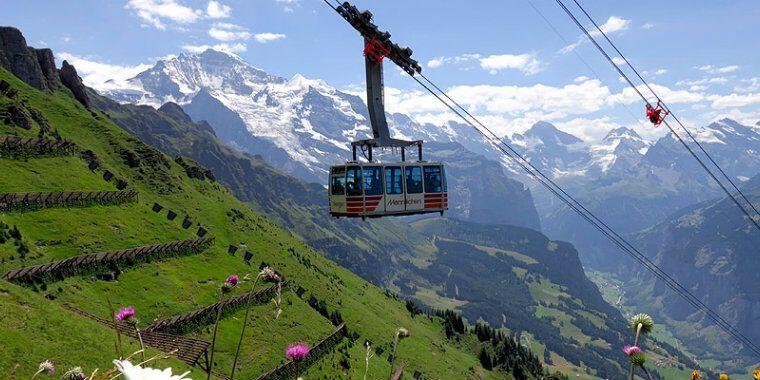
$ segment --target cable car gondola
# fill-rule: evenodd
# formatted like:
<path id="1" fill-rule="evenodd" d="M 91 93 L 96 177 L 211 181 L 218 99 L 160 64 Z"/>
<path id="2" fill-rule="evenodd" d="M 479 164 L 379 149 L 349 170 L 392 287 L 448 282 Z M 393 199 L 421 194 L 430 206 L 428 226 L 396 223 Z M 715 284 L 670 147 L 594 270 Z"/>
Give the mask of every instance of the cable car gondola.
<path id="1" fill-rule="evenodd" d="M 374 138 L 352 142 L 353 160 L 330 167 L 328 193 L 330 214 L 336 217 L 354 217 L 369 218 L 431 213 L 442 213 L 449 208 L 444 164 L 439 162 L 429 162 L 422 160 L 422 140 L 410 141 L 391 138 L 385 115 L 383 85 L 383 59 L 387 57 L 409 74 L 421 73 L 421 67 L 417 61 L 411 58 L 412 50 L 407 47 L 403 48 L 390 41 L 390 33 L 381 31 L 371 22 L 372 14 L 366 10 L 361 12 L 347 1 L 334 9 L 353 26 L 364 37 L 364 48 L 368 109 Z M 373 161 L 373 148 L 399 148 L 401 153 L 401 162 L 381 163 Z M 418 161 L 406 161 L 406 148 L 417 146 Z M 365 163 L 357 160 L 357 148 L 367 153 Z"/>

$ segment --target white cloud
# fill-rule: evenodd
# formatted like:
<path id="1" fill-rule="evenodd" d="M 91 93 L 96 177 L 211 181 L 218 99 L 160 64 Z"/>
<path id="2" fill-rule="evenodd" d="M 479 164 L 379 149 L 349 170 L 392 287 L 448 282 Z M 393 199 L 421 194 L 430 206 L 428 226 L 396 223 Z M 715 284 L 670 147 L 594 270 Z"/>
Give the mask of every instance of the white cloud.
<path id="1" fill-rule="evenodd" d="M 737 65 L 731 65 L 720 67 L 715 66 L 711 65 L 706 65 L 702 66 L 696 67 L 698 70 L 713 74 L 724 74 L 734 72 L 741 68 Z"/>
<path id="2" fill-rule="evenodd" d="M 209 36 L 217 40 L 226 42 L 238 40 L 247 40 L 253 35 L 242 27 L 238 25 L 227 23 L 215 23 L 212 27 L 208 32 Z"/>
<path id="3" fill-rule="evenodd" d="M 427 67 L 433 69 L 443 66 L 445 59 L 444 57 L 439 57 L 429 60 L 427 63 Z"/>
<path id="4" fill-rule="evenodd" d="M 712 102 L 712 108 L 717 109 L 722 109 L 742 107 L 753 105 L 760 105 L 760 93 L 756 93 L 744 94 L 741 95 L 733 93 L 732 94 L 718 97 Z"/>
<path id="5" fill-rule="evenodd" d="M 166 30 L 165 20 L 169 20 L 181 24 L 187 24 L 196 22 L 203 14 L 203 12 L 181 4 L 178 0 L 129 0 L 124 9 L 132 10 L 139 17 L 149 25 L 161 30 Z"/>
<path id="6" fill-rule="evenodd" d="M 258 33 L 253 36 L 255 40 L 259 43 L 266 43 L 286 38 L 286 34 L 272 33 Z"/>
<path id="7" fill-rule="evenodd" d="M 556 87 L 539 84 L 527 87 L 482 85 L 474 86 L 458 86 L 450 88 L 448 92 L 452 97 L 476 110 L 497 114 L 508 114 L 514 116 L 525 112 L 536 111 L 555 114 L 558 118 L 564 115 L 585 114 L 597 111 L 606 105 L 606 100 L 611 94 L 608 88 L 604 86 L 597 80 L 587 80 L 582 82 L 570 84 L 560 87 Z"/>
<path id="8" fill-rule="evenodd" d="M 247 46 L 242 43 L 236 43 L 232 44 L 226 43 L 221 43 L 214 45 L 183 45 L 181 49 L 194 53 L 200 53 L 208 49 L 212 49 L 224 52 L 230 53 L 234 53 L 243 52 L 247 51 Z"/>
<path id="9" fill-rule="evenodd" d="M 528 53 L 516 55 L 510 54 L 504 54 L 485 56 L 469 53 L 450 57 L 440 56 L 429 60 L 426 65 L 429 68 L 434 69 L 439 68 L 445 65 L 459 65 L 461 70 L 468 70 L 472 69 L 472 64 L 477 63 L 479 67 L 486 70 L 492 74 L 497 74 L 500 70 L 511 69 L 518 70 L 529 75 L 539 72 L 543 67 L 542 63 L 536 57 L 536 53 Z"/>
<path id="10" fill-rule="evenodd" d="M 616 122 L 606 115 L 599 118 L 588 118 L 584 117 L 571 119 L 564 121 L 556 121 L 552 123 L 559 129 L 565 132 L 569 133 L 586 141 L 599 141 L 607 135 L 610 130 L 624 126 Z M 638 129 L 639 125 L 627 125 L 628 128 Z"/>
<path id="11" fill-rule="evenodd" d="M 574 83 L 579 83 L 584 82 L 589 80 L 590 78 L 586 76 L 579 76 L 574 79 Z"/>
<path id="12" fill-rule="evenodd" d="M 649 83 L 653 90 L 664 100 L 669 104 L 688 103 L 693 103 L 708 100 L 710 96 L 700 92 L 694 92 L 686 90 L 675 90 L 665 86 Z M 619 104 L 632 104 L 641 102 L 640 96 L 630 87 L 626 87 L 622 92 L 612 95 L 607 100 L 610 105 Z M 656 99 L 650 95 L 648 88 L 644 84 L 637 86 L 637 89 L 647 97 L 650 102 L 655 103 Z"/>
<path id="13" fill-rule="evenodd" d="M 231 7 L 218 1 L 212 0 L 208 2 L 207 7 L 206 13 L 209 18 L 217 19 L 230 17 L 231 11 Z"/>
<path id="14" fill-rule="evenodd" d="M 487 125 L 502 134 L 509 130 L 518 130 L 523 127 L 528 127 L 537 121 L 544 120 L 561 123 L 577 131 L 578 136 L 591 141 L 600 137 L 617 124 L 612 120 L 598 114 L 604 115 L 622 106 L 634 104 L 641 105 L 642 101 L 631 87 L 617 93 L 612 92 L 598 80 L 585 77 L 577 77 L 572 83 L 561 86 L 551 86 L 540 84 L 529 86 L 505 86 L 483 85 L 453 86 L 444 91 L 481 120 L 492 120 Z M 407 114 L 419 120 L 439 124 L 449 120 L 459 121 L 456 116 L 450 112 L 431 95 L 420 91 L 406 91 L 386 88 L 386 105 L 389 112 L 399 112 Z M 654 90 L 671 104 L 700 104 L 717 99 L 715 95 L 710 95 L 699 92 L 672 89 L 661 85 L 651 84 Z M 636 130 L 644 136 L 660 132 L 646 130 L 646 124 L 642 122 Z M 647 89 L 642 85 L 639 90 L 646 93 Z M 596 133 L 593 127 L 600 128 Z M 643 105 L 641 114 L 643 119 Z"/>
<path id="15" fill-rule="evenodd" d="M 65 52 L 57 54 L 58 59 L 65 60 L 74 65 L 78 73 L 82 78 L 85 85 L 92 87 L 100 91 L 109 89 L 111 87 L 117 88 L 122 87 L 125 81 L 150 68 L 153 65 L 145 64 L 141 64 L 132 66 L 124 65 L 116 65 L 98 62 L 90 59 Z"/>
<path id="16" fill-rule="evenodd" d="M 760 128 L 759 121 L 760 123 L 760 111 L 753 110 L 749 111 L 745 111 L 734 108 L 734 109 L 714 111 L 707 112 L 700 117 L 708 122 L 717 121 L 721 119 L 728 118 L 735 120 L 744 125 L 751 126 L 755 126 L 755 128 Z"/>
<path id="17" fill-rule="evenodd" d="M 724 77 L 714 77 L 710 78 L 704 78 L 697 80 L 683 80 L 676 83 L 677 86 L 688 86 L 692 91 L 696 91 L 703 90 L 708 88 L 712 85 L 718 85 L 727 83 L 728 79 Z"/>
<path id="18" fill-rule="evenodd" d="M 282 5 L 284 10 L 289 13 L 294 12 L 295 8 L 299 6 L 300 4 L 300 0 L 275 0 L 276 2 L 277 3 Z"/>
<path id="19" fill-rule="evenodd" d="M 615 64 L 620 65 L 624 65 L 626 63 L 624 59 L 616 56 L 612 58 L 612 60 Z"/>
<path id="20" fill-rule="evenodd" d="M 440 114 L 448 109 L 433 96 L 426 92 L 420 90 L 406 91 L 391 87 L 385 87 L 385 104 L 388 111 L 394 113 L 402 113 L 410 115 L 431 113 Z"/>
<path id="21" fill-rule="evenodd" d="M 756 92 L 760 92 L 760 77 L 752 77 L 754 78 L 743 79 L 739 82 L 741 83 L 734 87 L 734 91 L 741 93 Z"/>
<path id="22" fill-rule="evenodd" d="M 497 55 L 493 55 L 479 59 L 479 61 L 482 68 L 489 71 L 490 74 L 495 74 L 504 69 L 515 69 L 529 75 L 537 73 L 541 70 L 541 62 L 536 58 L 534 53 L 526 53 L 528 54 L 514 55 L 509 54 Z"/>
<path id="23" fill-rule="evenodd" d="M 628 29 L 630 25 L 631 21 L 615 16 L 611 16 L 604 24 L 599 27 L 606 34 L 611 34 L 619 32 Z M 591 33 L 594 37 L 600 35 L 598 31 L 594 31 Z"/>
<path id="24" fill-rule="evenodd" d="M 631 21 L 615 16 L 610 16 L 605 23 L 600 26 L 600 28 L 605 34 L 610 35 L 627 30 L 630 26 Z M 586 41 L 587 37 L 585 35 L 581 35 L 576 42 L 566 46 L 559 51 L 564 54 L 570 53 Z M 594 26 L 586 28 L 590 30 L 590 34 L 594 37 L 602 36 L 601 34 Z"/>
<path id="25" fill-rule="evenodd" d="M 643 71 L 642 74 L 646 76 L 653 76 L 651 77 L 662 75 L 667 73 L 669 71 L 666 69 L 661 69 L 663 68 L 652 71 Z"/>
<path id="26" fill-rule="evenodd" d="M 647 30 L 654 28 L 655 25 L 652 23 L 646 23 L 642 25 L 641 28 Z"/>

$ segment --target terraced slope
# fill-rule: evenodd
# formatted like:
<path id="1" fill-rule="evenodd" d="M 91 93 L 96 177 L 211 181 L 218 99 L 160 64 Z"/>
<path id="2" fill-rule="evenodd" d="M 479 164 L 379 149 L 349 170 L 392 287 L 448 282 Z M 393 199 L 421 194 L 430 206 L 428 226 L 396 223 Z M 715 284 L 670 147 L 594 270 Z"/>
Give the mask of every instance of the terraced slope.
<path id="1" fill-rule="evenodd" d="M 21 364 L 17 372 L 21 378 L 30 376 L 42 358 L 53 359 L 60 368 L 77 365 L 89 370 L 108 367 L 115 355 L 113 330 L 82 315 L 64 309 L 62 305 L 72 305 L 87 313 L 109 318 L 108 300 L 116 307 L 134 305 L 143 328 L 155 321 L 206 307 L 219 301 L 219 285 L 229 273 L 256 273 L 263 262 L 276 268 L 290 283 L 281 293 L 282 315 L 275 319 L 275 307 L 270 303 L 253 306 L 253 324 L 238 368 L 239 378 L 253 378 L 285 362 L 283 351 L 286 345 L 295 341 L 318 342 L 334 332 L 335 325 L 307 301 L 314 298 L 329 312 L 337 311 L 358 344 L 347 339 L 306 371 L 305 378 L 355 378 L 364 368 L 365 350 L 361 342 L 370 340 L 385 353 L 372 359 L 369 376 L 380 379 L 391 371 L 387 359 L 395 328 L 408 327 L 414 335 L 400 345 L 398 355 L 410 373 L 416 369 L 429 378 L 509 378 L 508 374 L 484 370 L 468 347 L 446 339 L 439 319 L 419 315 L 413 318 L 401 302 L 325 258 L 234 198 L 224 187 L 208 178 L 201 179 L 171 158 L 147 146 L 114 125 L 104 114 L 87 110 L 64 91 L 44 93 L 31 88 L 2 69 L 0 79 L 9 82 L 17 92 L 14 98 L 0 97 L 0 111 L 13 102 L 37 111 L 66 139 L 75 143 L 82 154 L 77 156 L 18 159 L 0 158 L 0 192 L 27 192 L 116 190 L 117 183 L 140 193 L 137 201 L 126 204 L 10 211 L 0 214 L 0 220 L 14 236 L 0 243 L 0 272 L 98 252 L 108 252 L 195 238 L 202 229 L 215 239 L 213 246 L 190 255 L 175 255 L 131 266 L 116 265 L 96 274 L 84 274 L 24 285 L 0 281 L 0 373 L 9 373 L 17 362 Z M 221 320 L 214 370 L 228 374 L 243 312 L 239 310 Z M 4 123 L 0 125 L 0 134 L 36 136 L 41 126 L 34 124 L 28 130 Z M 210 327 L 200 325 L 185 334 L 189 337 L 211 340 Z M 239 295 L 250 290 L 250 282 L 244 282 L 232 295 Z M 184 370 L 182 362 L 171 360 L 159 364 Z M 246 248 L 230 256 L 228 246 L 244 244 Z M 250 267 L 242 257 L 244 250 L 253 253 Z M 183 229 L 182 220 L 190 219 L 194 226 Z M 99 164 L 94 171 L 89 168 L 94 156 Z M 153 212 L 154 202 L 164 206 L 160 212 Z M 130 351 L 136 348 L 135 341 L 127 339 Z M 178 215 L 173 221 L 167 217 L 170 210 Z M 112 174 L 110 181 L 103 180 L 106 171 Z"/>

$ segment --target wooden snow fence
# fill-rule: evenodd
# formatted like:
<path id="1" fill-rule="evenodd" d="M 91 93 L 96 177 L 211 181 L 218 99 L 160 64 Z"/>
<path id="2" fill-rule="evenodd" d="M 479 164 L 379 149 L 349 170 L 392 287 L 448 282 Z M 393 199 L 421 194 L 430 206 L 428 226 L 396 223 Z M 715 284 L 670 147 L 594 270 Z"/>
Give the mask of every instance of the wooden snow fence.
<path id="1" fill-rule="evenodd" d="M 222 310 L 222 317 L 228 315 L 245 306 L 250 302 L 255 305 L 267 302 L 278 292 L 278 283 L 269 287 L 256 291 L 247 293 L 218 302 L 200 309 L 168 318 L 157 322 L 146 328 L 146 331 L 159 331 L 174 334 L 183 334 L 213 324 L 220 307 Z M 279 285 L 283 288 L 287 286 L 287 282 L 284 282 Z"/>
<path id="2" fill-rule="evenodd" d="M 295 379 L 304 372 L 311 366 L 327 354 L 345 337 L 346 331 L 345 324 L 341 323 L 331 335 L 319 342 L 309 350 L 309 354 L 301 360 L 293 361 L 289 361 L 259 376 L 256 380 L 282 380 Z"/>
<path id="3" fill-rule="evenodd" d="M 0 135 L 0 157 L 15 158 L 23 158 L 49 156 L 56 156 L 73 155 L 76 151 L 76 146 L 73 142 L 64 140 L 53 140 L 36 137 L 23 137 L 11 135 Z"/>
<path id="4" fill-rule="evenodd" d="M 112 270 L 124 266 L 131 266 L 162 258 L 193 254 L 203 251 L 213 244 L 215 238 L 209 237 L 139 247 L 123 250 L 82 255 L 48 263 L 9 271 L 2 276 L 3 280 L 21 283 L 29 283 L 49 281 L 58 281 L 73 276 Z"/>
<path id="5" fill-rule="evenodd" d="M 0 212 L 7 211 L 29 211 L 47 208 L 58 207 L 86 207 L 94 205 L 114 205 L 137 201 L 138 197 L 138 192 L 134 190 L 126 191 L 101 191 L 79 192 L 39 192 L 17 193 L 0 193 Z"/>
<path id="6" fill-rule="evenodd" d="M 198 339 L 152 331 L 145 331 L 141 330 L 140 335 L 145 346 L 152 347 L 172 356 L 191 366 L 204 364 L 200 362 L 201 357 L 205 355 L 210 346 L 210 342 Z M 111 320 L 99 317 L 70 305 L 65 304 L 61 307 L 70 311 L 88 318 L 108 327 L 117 329 L 121 335 L 128 336 L 135 340 L 139 340 L 134 327 L 122 322 L 115 323 Z"/>

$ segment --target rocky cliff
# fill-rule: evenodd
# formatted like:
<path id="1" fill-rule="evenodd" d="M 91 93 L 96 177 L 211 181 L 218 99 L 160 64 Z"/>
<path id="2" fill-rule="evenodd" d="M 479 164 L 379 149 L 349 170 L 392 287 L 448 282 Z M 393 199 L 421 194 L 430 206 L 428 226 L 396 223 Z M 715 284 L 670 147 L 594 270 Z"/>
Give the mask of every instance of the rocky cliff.
<path id="1" fill-rule="evenodd" d="M 18 29 L 11 27 L 0 27 L 0 65 L 31 86 L 41 91 L 52 92 L 64 88 L 70 90 L 76 99 L 85 106 L 89 108 L 89 102 L 84 85 L 73 66 L 64 61 L 60 71 L 56 68 L 54 56 L 51 49 L 36 49 L 27 45 L 25 38 Z"/>

